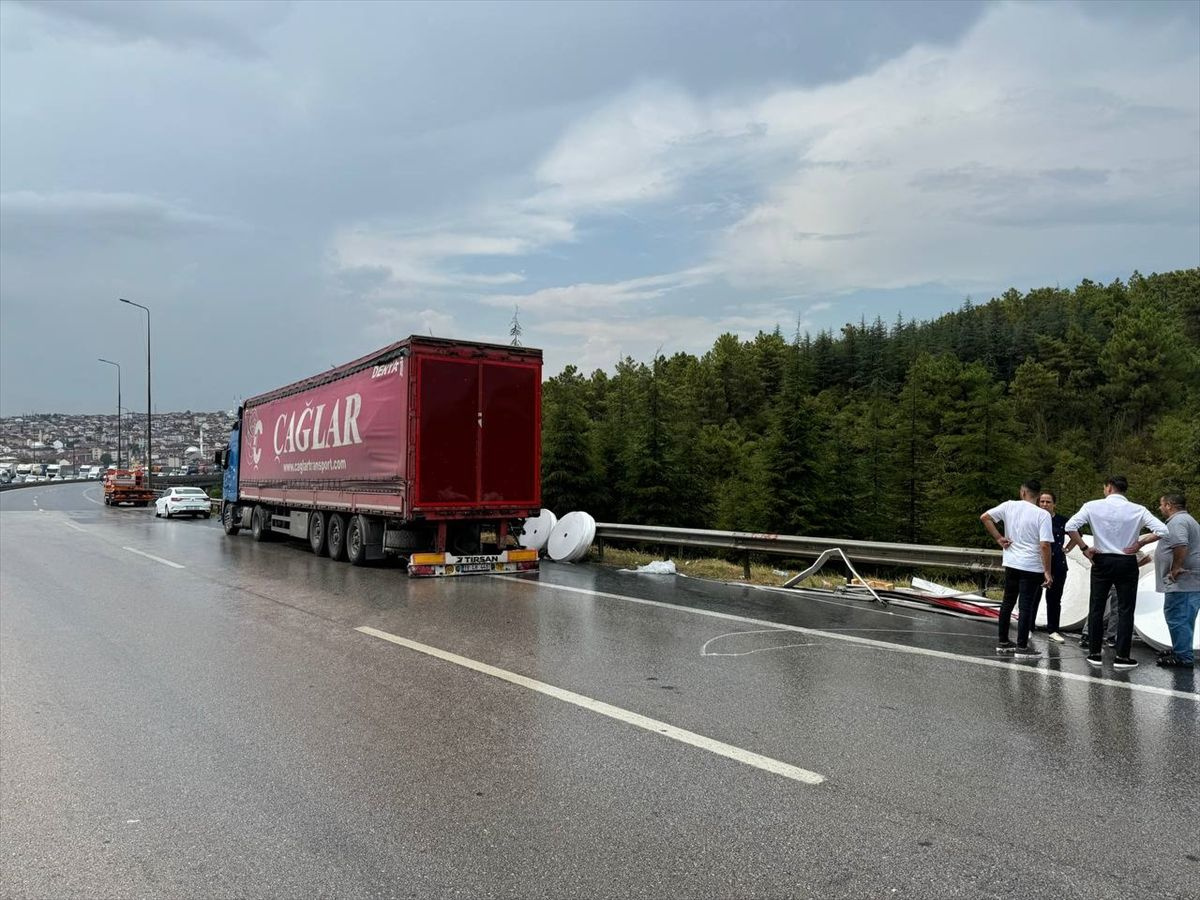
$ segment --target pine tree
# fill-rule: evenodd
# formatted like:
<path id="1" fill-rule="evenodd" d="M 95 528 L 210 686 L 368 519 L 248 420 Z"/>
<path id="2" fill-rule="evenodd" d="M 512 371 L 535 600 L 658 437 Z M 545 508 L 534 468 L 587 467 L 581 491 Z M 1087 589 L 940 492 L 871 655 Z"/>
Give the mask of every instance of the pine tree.
<path id="1" fill-rule="evenodd" d="M 590 423 L 583 400 L 584 381 L 574 366 L 568 366 L 560 375 L 548 381 L 543 392 L 542 489 L 544 505 L 561 515 L 574 510 L 589 510 L 593 499 L 599 491 L 589 443 Z"/>

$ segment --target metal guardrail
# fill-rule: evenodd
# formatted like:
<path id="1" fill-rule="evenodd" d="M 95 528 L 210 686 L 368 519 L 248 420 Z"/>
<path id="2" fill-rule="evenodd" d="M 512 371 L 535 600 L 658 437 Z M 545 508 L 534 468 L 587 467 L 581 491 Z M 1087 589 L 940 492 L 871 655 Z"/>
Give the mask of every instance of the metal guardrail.
<path id="1" fill-rule="evenodd" d="M 40 487 L 50 487 L 55 485 L 73 483 L 86 483 L 92 479 L 81 479 L 73 478 L 71 479 L 59 479 L 52 481 L 22 482 L 11 482 L 0 484 L 0 492 L 11 490 Z"/>
<path id="2" fill-rule="evenodd" d="M 152 479 L 152 487 L 157 490 L 162 486 L 185 486 L 208 487 L 220 484 L 222 477 L 220 473 L 184 476 L 172 476 L 154 475 Z M 0 484 L 0 492 L 4 491 L 42 487 L 43 488 L 64 484 L 81 484 L 93 483 L 99 486 L 103 485 L 102 479 L 91 479 L 73 478 L 71 479 L 58 479 L 51 481 L 21 482 L 13 482 Z"/>
<path id="3" fill-rule="evenodd" d="M 763 533 L 750 533 L 608 523 L 597 523 L 596 539 L 601 557 L 605 542 L 645 543 L 663 546 L 708 548 L 742 552 L 745 571 L 749 577 L 749 554 L 757 553 L 794 557 L 818 556 L 828 550 L 838 548 L 856 562 L 880 565 L 963 569 L 983 573 L 1002 573 L 1002 554 L 997 550 L 816 538 Z"/>

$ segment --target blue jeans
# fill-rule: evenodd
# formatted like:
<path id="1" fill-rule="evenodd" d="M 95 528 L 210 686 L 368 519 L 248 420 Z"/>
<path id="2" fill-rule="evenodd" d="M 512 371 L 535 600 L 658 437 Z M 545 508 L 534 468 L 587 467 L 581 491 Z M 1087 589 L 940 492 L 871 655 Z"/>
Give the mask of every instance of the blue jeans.
<path id="1" fill-rule="evenodd" d="M 1164 593 L 1164 614 L 1172 640 L 1174 655 L 1183 661 L 1194 661 L 1194 629 L 1197 616 L 1200 611 L 1200 591 L 1178 591 Z"/>

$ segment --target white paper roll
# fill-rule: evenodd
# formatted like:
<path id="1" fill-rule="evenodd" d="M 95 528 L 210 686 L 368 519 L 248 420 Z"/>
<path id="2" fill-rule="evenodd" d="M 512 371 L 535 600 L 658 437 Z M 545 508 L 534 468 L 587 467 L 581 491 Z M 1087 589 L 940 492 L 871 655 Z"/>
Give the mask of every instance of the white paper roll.
<path id="1" fill-rule="evenodd" d="M 1060 627 L 1066 629 L 1072 629 L 1085 623 L 1088 615 L 1090 592 L 1090 577 L 1091 561 L 1076 547 L 1066 554 L 1068 570 L 1061 602 Z M 1035 617 L 1035 625 L 1045 627 L 1047 623 L 1047 605 L 1044 592 Z M 1083 539 L 1090 547 L 1092 540 L 1090 536 L 1084 534 Z M 1014 620 L 1019 612 L 1014 609 Z"/>
<path id="2" fill-rule="evenodd" d="M 1134 629 L 1144 641 L 1159 650 L 1166 650 L 1172 648 L 1172 641 L 1164 613 L 1165 595 L 1156 590 L 1156 580 L 1152 564 L 1143 567 L 1139 581 L 1134 620 Z M 1200 651 L 1200 626 L 1193 631 L 1193 648 Z M 1200 623 L 1199 615 L 1196 623 Z"/>
<path id="3" fill-rule="evenodd" d="M 523 526 L 523 532 L 519 542 L 522 547 L 540 551 L 546 546 L 550 535 L 558 521 L 556 515 L 548 509 L 542 509 L 537 517 L 530 517 L 525 520 Z"/>
<path id="4" fill-rule="evenodd" d="M 574 562 L 586 557 L 595 535 L 595 521 L 588 513 L 576 511 L 568 513 L 558 521 L 550 533 L 547 545 L 548 552 L 553 561 Z"/>

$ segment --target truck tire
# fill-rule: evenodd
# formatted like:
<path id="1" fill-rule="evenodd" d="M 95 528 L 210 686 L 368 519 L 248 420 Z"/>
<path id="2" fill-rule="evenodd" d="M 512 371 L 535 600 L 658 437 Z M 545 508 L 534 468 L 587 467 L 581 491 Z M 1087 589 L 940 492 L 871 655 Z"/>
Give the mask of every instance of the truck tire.
<path id="1" fill-rule="evenodd" d="M 327 518 L 325 512 L 317 510 L 311 513 L 309 517 L 308 538 L 310 547 L 316 556 L 326 556 L 329 552 L 327 540 Z"/>
<path id="2" fill-rule="evenodd" d="M 346 517 L 339 513 L 330 513 L 327 518 L 327 545 L 329 556 L 332 560 L 342 561 L 346 560 L 346 534 L 347 530 Z"/>
<path id="3" fill-rule="evenodd" d="M 251 524 L 251 531 L 253 540 L 257 542 L 264 542 L 270 539 L 270 528 L 269 513 L 266 507 L 260 505 L 255 506 L 252 513 Z"/>
<path id="4" fill-rule="evenodd" d="M 359 566 L 366 565 L 368 560 L 367 547 L 367 539 L 368 531 L 367 524 L 362 515 L 355 515 L 350 518 L 347 526 L 345 543 L 346 547 L 346 558 L 352 565 Z"/>
<path id="5" fill-rule="evenodd" d="M 222 524 L 225 534 L 230 535 L 236 535 L 240 530 L 240 514 L 234 503 L 223 502 L 220 515 Z"/>

